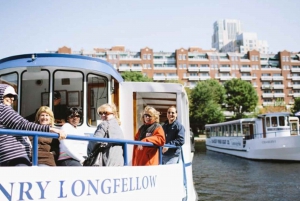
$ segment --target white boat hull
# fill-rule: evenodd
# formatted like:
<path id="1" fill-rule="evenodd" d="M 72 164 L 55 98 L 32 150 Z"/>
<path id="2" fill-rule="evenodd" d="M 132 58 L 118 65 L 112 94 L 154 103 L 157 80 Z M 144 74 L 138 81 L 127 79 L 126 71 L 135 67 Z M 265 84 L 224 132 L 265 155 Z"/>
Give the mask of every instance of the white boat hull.
<path id="1" fill-rule="evenodd" d="M 247 140 L 244 148 L 243 143 L 239 143 L 242 141 L 242 137 L 227 137 L 211 138 L 206 140 L 206 146 L 207 150 L 215 151 L 232 155 L 249 159 L 266 160 L 279 160 L 296 161 L 300 161 L 300 136 L 288 136 L 284 137 L 264 138 Z M 226 143 L 213 143 L 213 139 L 218 142 L 218 140 L 222 139 L 222 142 L 226 139 Z M 239 142 L 237 146 L 232 146 L 231 141 Z"/>
<path id="2" fill-rule="evenodd" d="M 134 167 L 130 166 L 122 167 L 98 167 L 49 167 L 1 167 L 0 178 L 0 201 L 25 200 L 108 200 L 114 200 L 118 201 L 123 200 L 176 200 L 181 201 L 186 195 L 186 191 L 183 185 L 182 164 L 177 164 L 173 165 L 147 166 Z M 189 192 L 188 200 L 196 200 L 195 195 Z M 188 188 L 193 189 L 192 182 L 189 180 Z M 15 169 L 19 171 L 11 171 Z"/>

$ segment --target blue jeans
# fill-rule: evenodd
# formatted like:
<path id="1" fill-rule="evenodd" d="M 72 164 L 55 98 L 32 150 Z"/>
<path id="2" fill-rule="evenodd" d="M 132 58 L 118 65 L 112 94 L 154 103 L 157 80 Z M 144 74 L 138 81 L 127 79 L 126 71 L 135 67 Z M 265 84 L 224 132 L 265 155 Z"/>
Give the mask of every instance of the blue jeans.
<path id="1" fill-rule="evenodd" d="M 171 164 L 175 164 L 179 162 L 180 154 L 179 156 L 169 155 L 162 155 L 162 164 L 166 164 L 164 165 Z"/>
<path id="2" fill-rule="evenodd" d="M 79 161 L 78 161 L 74 159 L 67 159 L 63 160 L 59 160 L 58 163 L 59 166 L 82 166 Z"/>

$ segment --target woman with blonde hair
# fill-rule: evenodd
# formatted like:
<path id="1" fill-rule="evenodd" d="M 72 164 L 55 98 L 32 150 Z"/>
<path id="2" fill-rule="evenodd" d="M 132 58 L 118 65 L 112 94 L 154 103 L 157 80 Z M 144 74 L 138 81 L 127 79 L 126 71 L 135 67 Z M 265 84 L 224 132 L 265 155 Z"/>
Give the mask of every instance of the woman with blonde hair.
<path id="1" fill-rule="evenodd" d="M 56 166 L 56 162 L 58 158 L 59 154 L 59 141 L 58 139 L 42 137 L 38 137 L 38 166 Z M 41 106 L 38 110 L 35 117 L 35 123 L 43 125 L 48 125 L 52 127 L 54 126 L 54 115 L 52 111 L 49 107 L 45 106 Z M 64 134 L 63 136 L 59 136 L 63 139 L 67 136 Z M 33 141 L 33 137 L 30 137 L 31 142 Z"/>
<path id="2" fill-rule="evenodd" d="M 99 137 L 103 138 L 107 137 L 117 139 L 124 139 L 124 135 L 119 125 L 121 123 L 118 117 L 117 110 L 116 106 L 113 104 L 108 104 L 108 103 L 100 106 L 97 110 L 97 112 L 101 118 L 101 122 L 98 126 L 94 134 L 94 137 Z M 99 154 L 98 159 L 95 165 L 98 166 L 124 166 L 123 150 L 121 145 L 113 145 L 108 148 L 103 152 Z M 90 154 L 95 146 L 100 142 L 92 141 L 90 141 L 88 145 L 88 154 Z M 106 134 L 107 132 L 108 136 Z"/>
<path id="3" fill-rule="evenodd" d="M 164 131 L 162 127 L 159 123 L 159 117 L 160 113 L 159 112 L 155 110 L 155 108 L 148 106 L 146 106 L 141 116 L 141 121 L 144 123 L 139 129 L 135 136 L 135 140 L 138 140 L 144 142 L 150 142 L 158 146 L 163 146 L 165 143 L 165 135 Z M 132 165 L 135 166 L 159 165 L 159 155 L 158 148 L 156 147 L 150 147 L 139 145 L 135 145 L 133 150 L 133 154 Z"/>

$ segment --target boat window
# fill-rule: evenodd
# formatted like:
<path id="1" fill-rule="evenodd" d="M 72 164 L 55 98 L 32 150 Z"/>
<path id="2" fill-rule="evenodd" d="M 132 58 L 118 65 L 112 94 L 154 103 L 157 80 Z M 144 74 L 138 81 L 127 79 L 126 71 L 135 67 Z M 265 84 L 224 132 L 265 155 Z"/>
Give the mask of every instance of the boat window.
<path id="1" fill-rule="evenodd" d="M 285 116 L 279 116 L 279 126 L 288 126 L 288 124 L 287 117 Z"/>
<path id="2" fill-rule="evenodd" d="M 231 129 L 232 125 L 228 125 L 228 136 L 232 136 L 232 127 Z"/>
<path id="3" fill-rule="evenodd" d="M 81 110 L 82 110 L 83 101 L 82 97 L 83 91 L 83 74 L 80 72 L 60 70 L 54 72 L 54 83 L 53 92 L 54 90 L 53 97 L 53 109 L 56 125 L 60 125 L 63 124 L 63 121 L 67 121 L 67 112 L 68 108 L 73 107 L 75 107 Z M 82 113 L 83 118 L 84 116 L 85 114 L 83 110 Z M 81 119 L 81 125 L 83 121 L 82 117 Z M 61 98 L 58 102 L 57 98 Z"/>
<path id="4" fill-rule="evenodd" d="M 232 136 L 237 136 L 237 125 L 235 124 L 233 125 L 232 126 Z"/>
<path id="5" fill-rule="evenodd" d="M 242 129 L 244 136 L 246 136 L 250 135 L 250 129 L 249 124 L 242 124 Z"/>
<path id="6" fill-rule="evenodd" d="M 241 125 L 239 123 L 237 126 L 237 132 L 238 136 L 242 136 L 241 127 Z"/>
<path id="7" fill-rule="evenodd" d="M 266 117 L 266 127 L 270 127 L 270 117 Z"/>
<path id="8" fill-rule="evenodd" d="M 34 70 L 30 70 L 24 71 L 21 75 L 21 110 L 20 114 L 28 120 L 32 122 L 36 121 L 35 120 L 35 115 L 36 111 L 41 107 L 39 106 L 49 106 L 49 96 L 50 76 L 49 71 L 45 70 L 35 69 Z"/>
<path id="9" fill-rule="evenodd" d="M 10 74 L 6 74 L 0 75 L 0 83 L 2 84 L 6 84 L 11 85 L 15 90 L 17 94 L 18 92 L 18 74 L 16 73 L 8 73 Z M 13 106 L 14 110 L 17 111 L 18 111 L 18 101 L 14 101 Z"/>
<path id="10" fill-rule="evenodd" d="M 209 138 L 211 133 L 213 132 L 210 132 L 210 128 L 206 128 L 206 137 Z"/>
<path id="11" fill-rule="evenodd" d="M 277 117 L 275 116 L 276 117 L 271 117 L 272 127 L 277 127 L 278 125 L 277 121 Z"/>
<path id="12" fill-rule="evenodd" d="M 107 103 L 108 101 L 108 79 L 105 77 L 93 74 L 89 74 L 87 79 L 88 81 L 87 85 L 88 83 L 87 90 L 88 88 L 87 95 L 87 99 L 83 99 L 88 101 L 87 102 L 87 112 L 88 116 L 87 121 L 88 125 L 93 126 L 97 126 L 97 121 L 100 121 L 100 117 L 97 113 L 97 108 L 103 104 Z"/>

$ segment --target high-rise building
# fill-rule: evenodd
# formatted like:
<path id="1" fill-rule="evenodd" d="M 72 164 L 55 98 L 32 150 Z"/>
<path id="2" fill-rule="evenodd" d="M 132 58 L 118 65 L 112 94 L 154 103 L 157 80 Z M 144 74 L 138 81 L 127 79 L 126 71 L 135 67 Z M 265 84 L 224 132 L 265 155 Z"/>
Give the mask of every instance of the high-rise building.
<path id="1" fill-rule="evenodd" d="M 214 33 L 212 39 L 212 47 L 216 49 L 217 51 L 222 52 L 233 52 L 246 53 L 249 51 L 256 50 L 263 54 L 269 53 L 269 47 L 267 41 L 263 40 L 258 40 L 257 33 L 247 32 L 243 32 L 241 23 L 239 20 L 227 19 L 222 19 L 224 20 L 219 20 L 214 23 Z"/>
<path id="2" fill-rule="evenodd" d="M 187 87 L 191 88 L 195 87 L 198 82 L 209 79 L 217 79 L 221 84 L 228 80 L 235 78 L 241 79 L 251 83 L 256 90 L 259 97 L 259 105 L 265 106 L 269 105 L 273 105 L 278 102 L 285 103 L 288 108 L 293 105 L 295 97 L 300 97 L 300 53 L 282 51 L 275 54 L 263 54 L 256 50 L 248 51 L 246 54 L 233 52 L 221 53 L 214 50 L 203 50 L 194 46 L 188 49 L 182 48 L 177 49 L 173 52 L 154 51 L 148 47 L 143 48 L 138 52 L 126 50 L 124 46 L 116 46 L 109 49 L 102 48 L 98 48 L 88 51 L 84 50 L 76 51 L 72 51 L 71 48 L 65 47 L 59 48 L 58 51 L 47 51 L 51 53 L 58 53 L 77 54 L 99 58 L 105 60 L 113 65 L 115 69 L 121 73 L 125 71 L 137 71 L 142 73 L 157 82 L 163 82 L 171 80 L 177 80 L 183 83 Z"/>
<path id="3" fill-rule="evenodd" d="M 215 22 L 213 26 L 214 30 L 214 32 L 212 38 L 212 48 L 214 48 L 219 51 L 221 50 L 223 46 L 224 46 L 230 42 L 235 40 L 237 35 L 241 34 L 243 32 L 241 23 L 239 20 L 229 19 L 223 19 Z"/>

